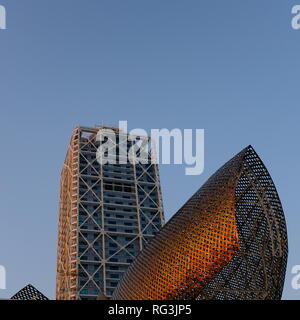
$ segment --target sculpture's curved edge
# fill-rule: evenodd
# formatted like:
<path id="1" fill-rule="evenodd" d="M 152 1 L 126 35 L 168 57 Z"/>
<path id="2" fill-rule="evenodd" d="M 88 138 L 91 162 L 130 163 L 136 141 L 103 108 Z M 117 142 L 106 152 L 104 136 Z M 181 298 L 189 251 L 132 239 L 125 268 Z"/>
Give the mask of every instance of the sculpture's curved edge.
<path id="1" fill-rule="evenodd" d="M 240 177 L 237 181 L 236 190 L 237 201 L 236 206 L 236 216 L 241 249 L 206 286 L 196 299 L 233 299 L 248 300 L 252 299 L 277 300 L 281 298 L 283 289 L 287 263 L 288 249 L 287 231 L 283 208 L 274 182 L 270 174 L 265 165 L 252 146 L 247 146 Z M 255 230 L 251 225 L 260 225 Z M 256 205 L 252 204 L 255 197 L 257 201 Z M 259 251 L 259 259 L 257 256 L 257 251 Z M 247 277 L 250 272 L 251 278 Z"/>
<path id="2" fill-rule="evenodd" d="M 249 145 L 248 150 L 245 156 L 251 156 L 251 153 L 256 157 L 266 174 L 268 178 L 270 183 L 269 187 L 268 192 L 272 193 L 273 199 L 269 193 L 268 200 L 274 204 L 273 210 L 269 210 L 269 218 L 271 222 L 272 217 L 275 222 L 274 230 L 273 231 L 275 240 L 274 243 L 274 248 L 271 250 L 274 250 L 274 259 L 270 264 L 273 268 L 267 271 L 269 278 L 269 284 L 270 282 L 273 290 L 269 289 L 271 294 L 267 294 L 262 298 L 267 299 L 272 299 L 277 300 L 281 299 L 284 286 L 287 265 L 288 253 L 288 236 L 286 220 L 282 203 L 277 189 L 273 179 L 269 171 L 264 163 L 253 147 Z M 272 275 L 277 275 L 277 276 L 272 279 Z"/>
<path id="3" fill-rule="evenodd" d="M 268 178 L 273 189 L 273 195 L 275 194 L 276 205 L 280 213 L 279 215 L 281 219 L 280 226 L 280 239 L 282 239 L 281 244 L 283 254 L 278 261 L 269 261 L 270 265 L 274 264 L 277 267 L 275 271 L 278 276 L 271 285 L 274 289 L 272 295 L 268 295 L 268 290 L 258 294 L 245 294 L 237 296 L 231 296 L 231 298 L 254 299 L 261 299 L 266 298 L 277 299 L 281 297 L 286 267 L 287 254 L 288 250 L 287 245 L 287 235 L 286 226 L 282 206 L 274 183 L 268 171 L 260 158 L 255 151 L 252 146 L 248 146 L 224 165 L 213 175 L 208 180 L 188 201 L 172 218 L 160 232 L 154 240 L 138 256 L 133 264 L 128 270 L 114 294 L 113 299 L 148 299 L 147 295 L 140 297 L 127 291 L 126 285 L 135 280 L 136 275 L 135 270 L 139 269 L 139 262 L 147 255 L 152 254 L 152 258 L 155 259 L 155 252 L 159 251 L 160 245 L 158 241 L 162 234 L 164 234 L 173 221 L 180 220 L 180 216 L 185 210 L 188 207 L 187 204 L 192 203 L 191 207 L 196 208 L 199 204 L 197 201 L 199 196 L 205 197 L 205 193 L 201 194 L 216 178 L 224 172 L 233 170 L 232 163 L 236 162 L 240 167 L 239 169 L 235 168 L 240 174 L 243 170 L 243 166 L 248 155 L 251 153 L 255 155 L 257 161 Z M 227 261 L 227 265 L 232 264 L 234 260 L 240 253 L 235 251 L 235 254 L 230 261 Z M 237 189 L 240 177 L 234 182 L 236 183 L 235 188 Z M 210 298 L 199 294 L 197 298 Z M 219 272 L 215 278 L 215 279 L 223 273 L 220 269 Z M 180 295 L 176 298 L 187 298 L 186 294 L 180 297 Z M 153 281 L 158 275 L 153 275 Z M 131 285 L 129 290 L 135 289 Z M 223 265 L 223 269 L 227 268 Z"/>

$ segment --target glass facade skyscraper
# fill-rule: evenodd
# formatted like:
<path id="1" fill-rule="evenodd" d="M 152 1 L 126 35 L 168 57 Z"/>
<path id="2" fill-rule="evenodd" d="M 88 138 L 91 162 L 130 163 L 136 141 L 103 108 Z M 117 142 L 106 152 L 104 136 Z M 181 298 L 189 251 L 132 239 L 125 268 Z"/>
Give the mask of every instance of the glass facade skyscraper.
<path id="1" fill-rule="evenodd" d="M 164 224 L 164 217 L 159 175 L 157 164 L 152 161 L 141 163 L 137 161 L 121 161 L 126 155 L 119 150 L 132 150 L 137 141 L 141 142 L 150 143 L 150 137 L 132 136 L 116 128 L 106 127 L 77 127 L 73 132 L 61 176 L 57 273 L 56 299 L 61 300 L 95 300 L 100 295 L 110 298 L 123 275 L 138 254 L 157 233 Z M 115 134 L 116 139 L 111 141 L 111 146 L 116 152 L 116 163 L 106 163 L 99 161 L 99 149 L 101 145 L 109 140 L 111 132 Z M 106 139 L 102 141 L 98 141 L 99 130 Z M 148 152 L 149 161 L 154 153 Z M 138 151 L 133 157 L 138 157 Z"/>

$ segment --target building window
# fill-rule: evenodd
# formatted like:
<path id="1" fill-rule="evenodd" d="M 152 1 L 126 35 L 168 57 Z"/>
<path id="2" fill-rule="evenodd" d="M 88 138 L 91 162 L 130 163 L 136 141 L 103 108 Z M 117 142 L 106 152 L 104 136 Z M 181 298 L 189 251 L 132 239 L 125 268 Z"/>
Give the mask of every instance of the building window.
<path id="1" fill-rule="evenodd" d="M 80 291 L 80 294 L 88 294 L 88 290 L 86 289 L 84 289 Z"/>

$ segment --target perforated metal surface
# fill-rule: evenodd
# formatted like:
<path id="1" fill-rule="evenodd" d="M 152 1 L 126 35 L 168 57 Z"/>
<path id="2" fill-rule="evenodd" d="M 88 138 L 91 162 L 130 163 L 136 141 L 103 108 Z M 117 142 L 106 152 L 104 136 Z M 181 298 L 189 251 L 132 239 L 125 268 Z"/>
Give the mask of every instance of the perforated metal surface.
<path id="1" fill-rule="evenodd" d="M 140 254 L 135 261 L 129 268 L 113 295 L 113 299 L 127 300 L 136 299 L 144 300 L 185 299 L 281 299 L 287 259 L 287 236 L 283 210 L 274 183 L 262 162 L 251 146 L 249 146 L 233 158 L 214 174 L 178 212 Z"/>
<path id="2" fill-rule="evenodd" d="M 31 285 L 29 284 L 17 293 L 10 299 L 13 300 L 49 300 L 48 298 L 44 296 L 41 292 Z"/>

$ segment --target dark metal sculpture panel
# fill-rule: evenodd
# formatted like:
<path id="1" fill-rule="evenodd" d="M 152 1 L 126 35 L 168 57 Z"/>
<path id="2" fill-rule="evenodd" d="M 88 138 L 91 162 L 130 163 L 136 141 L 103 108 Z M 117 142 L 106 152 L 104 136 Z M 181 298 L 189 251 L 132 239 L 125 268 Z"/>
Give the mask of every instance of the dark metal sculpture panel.
<path id="1" fill-rule="evenodd" d="M 33 286 L 29 284 L 17 293 L 10 299 L 13 300 L 50 300 L 46 297 L 38 290 Z"/>
<path id="2" fill-rule="evenodd" d="M 177 213 L 141 253 L 129 268 L 116 290 L 113 299 L 128 300 L 201 299 L 280 299 L 282 294 L 288 253 L 286 225 L 282 208 L 275 186 L 267 170 L 253 148 L 249 146 L 238 154 L 215 173 Z"/>

